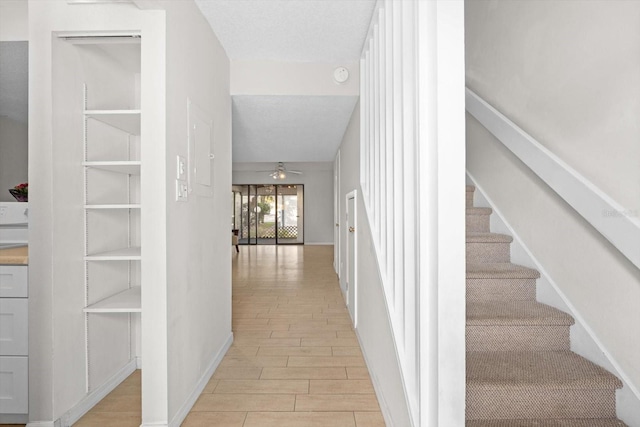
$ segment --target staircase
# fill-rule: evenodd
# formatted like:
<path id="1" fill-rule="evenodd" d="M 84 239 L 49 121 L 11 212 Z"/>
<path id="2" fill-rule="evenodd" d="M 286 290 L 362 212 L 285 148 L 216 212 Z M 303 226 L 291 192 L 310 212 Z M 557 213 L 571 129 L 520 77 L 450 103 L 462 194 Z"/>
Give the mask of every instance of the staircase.
<path id="1" fill-rule="evenodd" d="M 626 426 L 616 418 L 615 389 L 622 387 L 620 380 L 607 371 L 570 351 L 569 330 L 574 321 L 568 314 L 536 301 L 536 283 L 539 273 L 535 270 L 510 263 L 511 236 L 491 233 L 489 224 L 490 208 L 473 207 L 474 186 L 467 186 L 466 239 L 467 270 L 466 279 L 467 322 L 466 327 L 466 365 L 467 369 L 466 414 L 466 427 L 595 427 Z"/>

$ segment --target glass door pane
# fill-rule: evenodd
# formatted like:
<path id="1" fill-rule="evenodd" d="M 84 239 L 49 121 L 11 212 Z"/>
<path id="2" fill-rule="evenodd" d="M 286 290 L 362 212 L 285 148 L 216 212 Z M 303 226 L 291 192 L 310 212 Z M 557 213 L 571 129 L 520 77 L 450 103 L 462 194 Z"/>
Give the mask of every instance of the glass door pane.
<path id="1" fill-rule="evenodd" d="M 302 185 L 277 185 L 277 244 L 294 244 L 303 243 L 303 211 L 301 203 Z"/>
<path id="2" fill-rule="evenodd" d="M 247 188 L 246 197 L 243 198 L 243 211 L 245 212 L 246 222 L 245 226 L 247 242 L 249 244 L 257 244 L 257 201 L 256 186 L 250 184 Z"/>
<path id="3" fill-rule="evenodd" d="M 271 185 L 258 185 L 257 188 L 257 203 L 256 212 L 258 224 L 257 227 L 257 236 L 259 244 L 276 244 L 276 209 L 275 186 Z"/>

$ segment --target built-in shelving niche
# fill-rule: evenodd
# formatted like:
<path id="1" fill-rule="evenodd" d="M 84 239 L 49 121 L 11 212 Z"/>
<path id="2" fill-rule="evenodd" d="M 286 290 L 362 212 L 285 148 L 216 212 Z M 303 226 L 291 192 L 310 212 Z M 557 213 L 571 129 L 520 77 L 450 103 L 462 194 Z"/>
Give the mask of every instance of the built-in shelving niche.
<path id="1" fill-rule="evenodd" d="M 141 132 L 140 88 L 141 38 L 135 34 L 120 34 L 116 36 L 83 34 L 79 35 L 65 34 L 63 38 L 75 49 L 80 70 L 75 71 L 77 76 L 70 97 L 79 97 L 83 103 L 81 110 L 83 160 L 77 165 L 84 177 L 84 201 L 82 206 L 84 219 L 84 307 L 86 354 L 86 392 L 90 393 L 98 389 L 124 367 L 141 358 L 140 345 L 140 325 L 142 313 L 141 294 L 141 259 L 142 255 L 140 178 L 142 167 L 140 144 Z"/>

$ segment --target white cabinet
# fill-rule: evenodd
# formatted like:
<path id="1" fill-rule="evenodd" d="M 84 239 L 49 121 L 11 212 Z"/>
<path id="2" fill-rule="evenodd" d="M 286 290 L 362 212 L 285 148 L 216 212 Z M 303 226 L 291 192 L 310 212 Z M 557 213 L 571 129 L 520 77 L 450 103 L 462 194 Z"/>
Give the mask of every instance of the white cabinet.
<path id="1" fill-rule="evenodd" d="M 28 296 L 27 283 L 27 266 L 9 265 L 0 265 L 0 298 L 25 298 Z"/>
<path id="2" fill-rule="evenodd" d="M 4 422 L 6 416 L 17 416 L 26 417 L 28 409 L 28 267 L 24 265 L 0 265 L 0 422 Z"/>
<path id="3" fill-rule="evenodd" d="M 28 410 L 28 357 L 0 356 L 0 414 L 26 414 Z"/>
<path id="4" fill-rule="evenodd" d="M 0 355 L 5 356 L 28 356 L 28 303 L 27 298 L 0 298 Z"/>

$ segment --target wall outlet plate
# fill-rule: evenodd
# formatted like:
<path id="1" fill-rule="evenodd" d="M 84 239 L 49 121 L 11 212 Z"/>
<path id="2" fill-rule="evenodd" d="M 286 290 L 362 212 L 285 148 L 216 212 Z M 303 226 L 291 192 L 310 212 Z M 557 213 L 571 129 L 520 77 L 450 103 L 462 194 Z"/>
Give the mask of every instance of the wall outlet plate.
<path id="1" fill-rule="evenodd" d="M 187 179 L 187 163 L 185 157 L 179 155 L 177 156 L 176 171 L 176 179 L 178 180 L 182 180 L 186 181 Z"/>
<path id="2" fill-rule="evenodd" d="M 188 188 L 187 181 L 185 180 L 176 180 L 176 201 L 183 201 L 183 202 L 188 200 Z"/>

